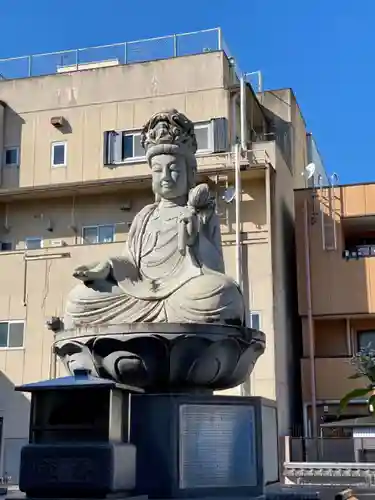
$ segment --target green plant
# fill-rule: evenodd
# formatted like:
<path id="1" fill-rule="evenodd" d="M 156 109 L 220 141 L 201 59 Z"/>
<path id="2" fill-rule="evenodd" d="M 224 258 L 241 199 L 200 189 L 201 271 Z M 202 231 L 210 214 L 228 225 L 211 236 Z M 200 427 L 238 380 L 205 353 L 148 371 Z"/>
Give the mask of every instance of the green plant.
<path id="1" fill-rule="evenodd" d="M 375 407 L 375 349 L 370 346 L 361 349 L 351 360 L 351 364 L 355 367 L 355 373 L 348 378 L 352 379 L 365 378 L 370 382 L 366 386 L 352 390 L 341 399 L 339 406 L 339 412 L 341 413 L 345 408 L 353 399 L 357 399 L 363 397 L 368 397 L 368 405 Z"/>

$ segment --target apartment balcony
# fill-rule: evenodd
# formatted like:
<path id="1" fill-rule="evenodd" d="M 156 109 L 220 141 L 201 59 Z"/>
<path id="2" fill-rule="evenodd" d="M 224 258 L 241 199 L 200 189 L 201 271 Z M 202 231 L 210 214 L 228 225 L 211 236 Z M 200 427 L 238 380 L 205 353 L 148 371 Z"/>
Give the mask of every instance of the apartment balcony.
<path id="1" fill-rule="evenodd" d="M 299 312 L 303 316 L 307 314 L 307 288 L 308 284 L 306 269 L 310 269 L 312 305 L 313 316 L 356 315 L 375 314 L 375 218 L 375 201 L 375 185 L 322 188 L 318 193 L 311 190 L 299 191 L 296 195 L 296 235 L 299 297 Z M 306 203 L 308 211 L 308 242 L 306 246 L 305 215 Z"/>
<path id="2" fill-rule="evenodd" d="M 364 381 L 360 379 L 349 379 L 349 377 L 355 373 L 354 367 L 350 363 L 350 358 L 346 357 L 331 357 L 329 358 L 315 358 L 316 394 L 317 401 L 339 401 L 345 394 L 354 389 L 363 386 Z M 302 397 L 305 402 L 311 402 L 311 375 L 310 360 L 305 358 L 301 360 Z"/>
<path id="3" fill-rule="evenodd" d="M 359 185 L 347 186 L 340 187 L 340 191 L 339 195 L 341 199 L 342 212 L 342 216 L 347 218 L 352 217 L 365 217 L 373 215 L 375 212 L 375 184 L 363 184 Z"/>
<path id="4" fill-rule="evenodd" d="M 311 280 L 312 284 L 313 310 L 315 315 L 331 314 L 329 315 L 371 314 L 375 312 L 375 259 L 371 257 L 347 261 L 342 255 L 329 254 L 322 257 L 322 265 L 314 265 L 314 272 Z"/>

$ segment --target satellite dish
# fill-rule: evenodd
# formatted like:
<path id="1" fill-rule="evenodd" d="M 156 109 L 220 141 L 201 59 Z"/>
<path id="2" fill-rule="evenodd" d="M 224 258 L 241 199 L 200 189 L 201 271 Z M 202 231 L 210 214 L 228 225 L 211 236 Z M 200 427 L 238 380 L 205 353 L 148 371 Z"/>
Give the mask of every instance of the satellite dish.
<path id="1" fill-rule="evenodd" d="M 223 195 L 222 198 L 225 202 L 229 204 L 230 203 L 234 200 L 235 196 L 235 188 L 232 186 L 228 186 L 225 190 Z"/>
<path id="2" fill-rule="evenodd" d="M 309 163 L 305 168 L 304 172 L 302 174 L 304 177 L 305 175 L 307 179 L 309 179 L 314 175 L 315 171 L 316 168 L 315 163 Z"/>

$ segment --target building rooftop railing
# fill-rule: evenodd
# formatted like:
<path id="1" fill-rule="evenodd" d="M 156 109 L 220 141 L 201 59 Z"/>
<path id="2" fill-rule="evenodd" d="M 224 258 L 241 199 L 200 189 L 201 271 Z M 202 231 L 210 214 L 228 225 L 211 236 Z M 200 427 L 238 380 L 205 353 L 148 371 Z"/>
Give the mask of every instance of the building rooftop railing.
<path id="1" fill-rule="evenodd" d="M 0 80 L 23 78 L 55 74 L 99 67 L 112 66 L 165 59 L 198 54 L 222 50 L 226 53 L 227 57 L 232 57 L 222 37 L 221 27 L 188 33 L 176 34 L 160 37 L 87 48 L 82 48 L 49 53 L 22 56 L 4 59 L 0 59 Z"/>

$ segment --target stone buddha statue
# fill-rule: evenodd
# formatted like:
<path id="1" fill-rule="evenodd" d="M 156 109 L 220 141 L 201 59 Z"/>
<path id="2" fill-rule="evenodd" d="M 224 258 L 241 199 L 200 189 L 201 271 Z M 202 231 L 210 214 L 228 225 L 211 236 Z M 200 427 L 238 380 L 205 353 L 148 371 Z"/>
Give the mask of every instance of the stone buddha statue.
<path id="1" fill-rule="evenodd" d="M 197 166 L 195 155 L 197 145 L 193 123 L 184 115 L 175 110 L 156 113 L 146 124 L 141 132 L 141 140 L 152 175 L 152 188 L 155 195 L 155 203 L 146 206 L 134 217 L 122 256 L 109 258 L 107 261 L 80 266 L 73 274 L 80 281 L 68 295 L 64 320 L 64 329 L 94 326 L 140 322 L 169 323 L 216 323 L 242 326 L 245 321 L 245 308 L 242 294 L 237 284 L 229 277 L 225 275 L 219 222 L 215 209 L 215 203 L 206 184 L 194 185 Z"/>

